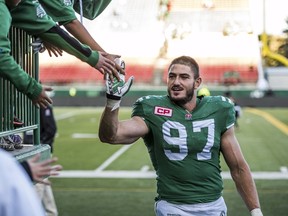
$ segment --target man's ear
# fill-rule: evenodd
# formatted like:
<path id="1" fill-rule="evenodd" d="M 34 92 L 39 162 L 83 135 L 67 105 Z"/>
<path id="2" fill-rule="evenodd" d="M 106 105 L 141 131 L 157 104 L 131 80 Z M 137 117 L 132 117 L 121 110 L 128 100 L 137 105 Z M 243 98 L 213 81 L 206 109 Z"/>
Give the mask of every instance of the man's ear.
<path id="1" fill-rule="evenodd" d="M 202 82 L 202 78 L 200 77 L 198 77 L 195 81 L 195 87 L 193 88 L 198 89 Z"/>

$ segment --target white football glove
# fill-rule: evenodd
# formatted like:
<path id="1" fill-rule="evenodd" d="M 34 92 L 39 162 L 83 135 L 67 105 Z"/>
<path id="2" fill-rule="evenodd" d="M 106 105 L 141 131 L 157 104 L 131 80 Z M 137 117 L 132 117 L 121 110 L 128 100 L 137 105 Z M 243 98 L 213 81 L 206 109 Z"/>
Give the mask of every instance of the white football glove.
<path id="1" fill-rule="evenodd" d="M 120 79 L 120 81 L 119 82 L 115 76 L 113 79 L 113 81 L 110 80 L 108 72 L 106 75 L 106 89 L 107 105 L 105 106 L 112 108 L 111 112 L 112 111 L 116 109 L 120 106 L 121 99 L 129 90 L 133 82 L 134 77 L 132 76 L 129 78 L 127 82 L 125 82 L 125 75 L 124 75 L 119 72 L 118 72 Z M 125 70 L 125 62 L 119 58 L 118 58 L 114 61 L 119 65 L 120 65 L 123 70 Z"/>

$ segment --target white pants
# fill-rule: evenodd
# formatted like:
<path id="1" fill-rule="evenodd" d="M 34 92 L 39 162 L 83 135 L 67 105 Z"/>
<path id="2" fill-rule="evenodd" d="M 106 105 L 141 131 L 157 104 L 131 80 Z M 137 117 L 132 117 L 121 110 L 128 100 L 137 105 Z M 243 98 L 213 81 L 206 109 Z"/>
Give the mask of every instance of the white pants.
<path id="1" fill-rule="evenodd" d="M 207 203 L 187 204 L 180 204 L 182 205 L 170 203 L 166 201 L 162 200 L 157 201 L 155 204 L 155 212 L 156 216 L 226 216 L 227 214 L 227 208 L 224 200 L 221 196 L 218 200 L 211 202 Z"/>
<path id="2" fill-rule="evenodd" d="M 39 183 L 35 185 L 35 186 L 37 193 L 41 200 L 46 214 L 46 216 L 58 216 L 58 213 L 56 205 L 54 198 L 52 189 L 50 185 L 47 185 Z"/>

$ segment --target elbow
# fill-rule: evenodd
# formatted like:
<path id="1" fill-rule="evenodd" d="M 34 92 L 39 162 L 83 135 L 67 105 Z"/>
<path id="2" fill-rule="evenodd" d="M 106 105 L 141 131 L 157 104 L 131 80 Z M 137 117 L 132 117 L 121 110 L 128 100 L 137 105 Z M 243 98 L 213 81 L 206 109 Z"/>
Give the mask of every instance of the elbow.
<path id="1" fill-rule="evenodd" d="M 110 136 L 110 137 L 103 135 L 99 134 L 99 138 L 102 143 L 113 144 L 115 144 L 115 140 Z"/>
<path id="2" fill-rule="evenodd" d="M 236 181 L 240 180 L 243 176 L 246 176 L 251 174 L 251 172 L 249 166 L 246 164 L 243 166 L 236 167 L 238 168 L 236 169 L 231 170 L 231 175 L 233 180 Z"/>

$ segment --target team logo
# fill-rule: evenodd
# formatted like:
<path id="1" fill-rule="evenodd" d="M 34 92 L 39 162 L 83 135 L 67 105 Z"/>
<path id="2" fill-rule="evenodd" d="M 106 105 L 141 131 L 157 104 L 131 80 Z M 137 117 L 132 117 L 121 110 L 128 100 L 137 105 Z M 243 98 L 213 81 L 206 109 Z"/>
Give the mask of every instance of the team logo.
<path id="1" fill-rule="evenodd" d="M 191 120 L 192 118 L 192 114 L 188 113 L 186 113 L 185 116 L 185 120 Z"/>
<path id="2" fill-rule="evenodd" d="M 43 18 L 46 14 L 46 13 L 42 6 L 40 5 L 38 5 L 36 9 L 36 13 L 38 18 Z"/>
<path id="3" fill-rule="evenodd" d="M 156 106 L 154 109 L 154 114 L 164 116 L 171 117 L 172 115 L 172 109 L 162 107 Z"/>
<path id="4" fill-rule="evenodd" d="M 63 0 L 63 5 L 67 6 L 71 6 L 72 4 L 71 0 Z"/>

